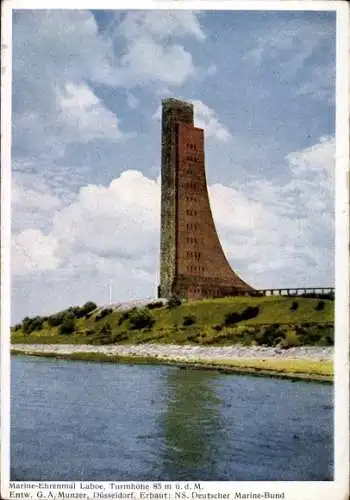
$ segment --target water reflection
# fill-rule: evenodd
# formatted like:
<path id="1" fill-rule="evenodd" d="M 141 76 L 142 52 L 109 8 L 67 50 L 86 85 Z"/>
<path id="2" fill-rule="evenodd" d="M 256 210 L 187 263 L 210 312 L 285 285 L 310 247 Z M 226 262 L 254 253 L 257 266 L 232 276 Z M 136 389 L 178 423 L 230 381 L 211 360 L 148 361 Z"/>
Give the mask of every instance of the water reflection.
<path id="1" fill-rule="evenodd" d="M 11 478 L 21 480 L 66 480 L 70 478 L 101 481 L 110 480 L 205 480 L 266 481 L 333 480 L 333 388 L 327 385 L 243 376 L 225 375 L 213 372 L 193 370 L 180 370 L 176 367 L 89 363 L 19 357 L 12 360 L 11 451 Z"/>
<path id="2" fill-rule="evenodd" d="M 220 431 L 222 427 L 219 407 L 220 400 L 212 386 L 217 376 L 216 372 L 175 369 L 177 370 L 170 370 L 166 378 L 168 390 L 168 403 L 166 412 L 161 417 L 161 425 L 163 429 L 164 440 L 163 459 L 163 475 L 166 480 L 184 480 L 205 479 L 206 475 L 214 476 L 215 469 L 216 449 L 220 436 Z"/>

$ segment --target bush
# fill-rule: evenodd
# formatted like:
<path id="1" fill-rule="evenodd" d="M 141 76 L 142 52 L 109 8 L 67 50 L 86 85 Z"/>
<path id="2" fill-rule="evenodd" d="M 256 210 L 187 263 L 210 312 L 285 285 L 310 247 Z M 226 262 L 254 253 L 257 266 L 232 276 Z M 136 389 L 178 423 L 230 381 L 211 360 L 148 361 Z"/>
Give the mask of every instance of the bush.
<path id="1" fill-rule="evenodd" d="M 89 328 L 91 329 L 86 329 L 84 333 L 86 334 L 84 335 L 90 336 L 95 334 L 96 332 L 97 331 L 93 328 Z"/>
<path id="2" fill-rule="evenodd" d="M 113 340 L 114 343 L 123 341 L 124 340 L 128 339 L 128 337 L 127 333 L 122 331 L 122 332 L 119 333 L 114 335 Z"/>
<path id="3" fill-rule="evenodd" d="M 258 315 L 260 310 L 259 306 L 251 307 L 253 306 L 248 306 L 240 315 L 240 320 L 248 320 L 254 318 Z"/>
<path id="4" fill-rule="evenodd" d="M 105 336 L 110 336 L 112 332 L 112 331 L 111 327 L 109 323 L 106 323 L 106 324 L 102 326 L 99 332 L 100 335 Z"/>
<path id="5" fill-rule="evenodd" d="M 135 307 L 129 310 L 124 311 L 121 315 L 119 319 L 118 324 L 120 325 L 125 321 L 129 319 L 131 313 L 137 309 Z"/>
<path id="6" fill-rule="evenodd" d="M 91 301 L 87 301 L 80 309 L 80 311 L 83 316 L 85 316 L 87 315 L 96 309 L 97 307 L 96 303 L 95 303 Z"/>
<path id="7" fill-rule="evenodd" d="M 18 331 L 22 326 L 22 324 L 17 324 L 13 327 L 13 331 Z"/>
<path id="8" fill-rule="evenodd" d="M 223 325 L 221 324 L 217 324 L 213 326 L 213 329 L 217 332 L 218 332 L 222 331 L 223 327 Z"/>
<path id="9" fill-rule="evenodd" d="M 240 314 L 234 312 L 230 312 L 226 314 L 224 320 L 224 325 L 227 326 L 233 325 L 240 321 L 241 317 Z"/>
<path id="10" fill-rule="evenodd" d="M 48 323 L 50 327 L 55 327 L 60 325 L 63 321 L 65 317 L 66 313 L 66 311 L 62 311 L 62 312 L 57 313 L 48 317 Z"/>
<path id="11" fill-rule="evenodd" d="M 330 300 L 333 300 L 334 301 L 335 296 L 334 291 L 332 291 L 328 293 L 323 295 L 323 298 Z"/>
<path id="12" fill-rule="evenodd" d="M 312 292 L 304 293 L 300 296 L 303 297 L 320 299 L 332 300 L 333 301 L 335 297 L 334 291 L 331 291 L 327 293 L 318 293 Z"/>
<path id="13" fill-rule="evenodd" d="M 32 333 L 34 331 L 41 330 L 43 326 L 44 321 L 43 317 L 37 316 L 32 318 L 26 317 L 24 318 L 22 324 L 23 333 L 28 334 Z"/>
<path id="14" fill-rule="evenodd" d="M 178 307 L 180 306 L 182 302 L 180 298 L 176 296 L 172 296 L 174 297 L 169 298 L 167 302 L 167 306 L 169 309 L 173 309 Z"/>
<path id="15" fill-rule="evenodd" d="M 285 339 L 282 340 L 279 345 L 282 348 L 288 349 L 287 348 L 299 346 L 301 343 L 299 338 L 295 331 L 287 331 Z"/>
<path id="16" fill-rule="evenodd" d="M 192 315 L 188 315 L 183 318 L 183 326 L 189 326 L 194 324 L 198 321 L 197 320 L 196 316 Z"/>
<path id="17" fill-rule="evenodd" d="M 319 311 L 323 311 L 325 307 L 325 302 L 322 300 L 320 300 L 315 308 L 315 310 Z"/>
<path id="18" fill-rule="evenodd" d="M 298 309 L 299 305 L 297 301 L 293 301 L 290 308 L 291 311 L 296 311 Z"/>
<path id="19" fill-rule="evenodd" d="M 295 325 L 294 325 L 296 332 L 299 336 L 307 337 L 310 333 L 312 330 L 312 328 L 308 327 L 306 327 L 302 324 L 297 324 Z"/>
<path id="20" fill-rule="evenodd" d="M 307 336 L 307 343 L 310 344 L 314 344 L 319 342 L 322 337 L 322 335 L 320 331 L 311 331 Z"/>
<path id="21" fill-rule="evenodd" d="M 147 308 L 151 310 L 154 309 L 163 307 L 163 305 L 164 305 L 162 301 L 155 301 L 157 302 L 153 302 L 146 305 Z"/>
<path id="22" fill-rule="evenodd" d="M 97 315 L 96 314 L 95 321 L 98 321 L 102 319 L 113 312 L 113 309 L 111 308 L 103 308 Z"/>
<path id="23" fill-rule="evenodd" d="M 266 345 L 271 346 L 275 345 L 277 341 L 281 336 L 281 332 L 280 325 L 278 324 L 273 324 L 262 328 L 256 335 L 256 339 L 259 345 Z"/>
<path id="24" fill-rule="evenodd" d="M 329 337 L 321 337 L 317 343 L 318 346 L 323 347 L 333 345 L 332 341 L 330 344 L 330 340 Z"/>
<path id="25" fill-rule="evenodd" d="M 73 315 L 77 318 L 81 318 L 89 316 L 97 307 L 97 306 L 94 302 L 90 301 L 88 301 L 82 306 L 81 307 L 77 306 L 72 307 L 68 309 L 68 311 L 73 313 Z"/>
<path id="26" fill-rule="evenodd" d="M 22 325 L 23 333 L 27 334 L 31 333 L 31 318 L 27 317 L 25 317 L 22 322 Z"/>
<path id="27" fill-rule="evenodd" d="M 133 329 L 152 328 L 153 324 L 155 323 L 155 319 L 153 317 L 151 312 L 146 308 L 141 309 L 135 309 L 130 311 L 128 319 L 130 328 Z"/>
<path id="28" fill-rule="evenodd" d="M 77 318 L 82 317 L 81 312 L 81 308 L 78 306 L 68 307 L 67 312 L 74 314 L 72 315 Z"/>
<path id="29" fill-rule="evenodd" d="M 113 337 L 111 327 L 109 323 L 105 323 L 99 330 L 97 335 L 93 340 L 92 344 L 110 344 L 114 342 L 115 341 L 115 337 Z"/>
<path id="30" fill-rule="evenodd" d="M 277 347 L 275 346 L 281 347 L 285 341 L 285 338 L 281 336 L 280 337 L 276 337 L 273 341 L 273 347 Z"/>
<path id="31" fill-rule="evenodd" d="M 243 313 L 230 312 L 225 315 L 224 321 L 224 325 L 226 326 L 230 326 L 235 324 L 240 321 L 244 320 L 248 320 L 254 318 L 258 315 L 260 310 L 259 306 L 251 307 L 253 306 L 248 306 L 241 312 Z"/>
<path id="32" fill-rule="evenodd" d="M 74 313 L 66 313 L 66 314 L 60 326 L 59 330 L 59 334 L 62 335 L 69 335 L 75 332 L 75 318 L 73 314 Z"/>
<path id="33" fill-rule="evenodd" d="M 197 333 L 189 335 L 188 334 L 187 340 L 192 341 L 190 342 L 198 343 L 198 340 L 197 339 L 201 336 Z"/>

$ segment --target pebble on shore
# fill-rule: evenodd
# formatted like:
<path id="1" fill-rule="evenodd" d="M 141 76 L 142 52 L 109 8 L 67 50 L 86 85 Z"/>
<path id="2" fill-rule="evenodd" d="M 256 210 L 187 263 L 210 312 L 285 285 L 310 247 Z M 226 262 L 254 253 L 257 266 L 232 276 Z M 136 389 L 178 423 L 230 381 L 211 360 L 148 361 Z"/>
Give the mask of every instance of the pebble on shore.
<path id="1" fill-rule="evenodd" d="M 223 361 L 236 358 L 255 359 L 304 359 L 318 361 L 331 361 L 333 358 L 333 347 L 309 346 L 300 346 L 287 349 L 283 349 L 272 347 L 254 346 L 248 347 L 236 345 L 232 346 L 217 347 L 209 346 L 173 345 L 146 344 L 140 345 L 106 345 L 108 346 L 61 344 L 13 344 L 12 349 L 28 354 L 32 354 L 36 353 L 41 354 L 47 353 L 54 354 L 68 355 L 80 353 L 99 353 L 112 356 L 134 356 L 172 359 L 175 360 L 180 359 L 198 362 L 208 360 Z"/>

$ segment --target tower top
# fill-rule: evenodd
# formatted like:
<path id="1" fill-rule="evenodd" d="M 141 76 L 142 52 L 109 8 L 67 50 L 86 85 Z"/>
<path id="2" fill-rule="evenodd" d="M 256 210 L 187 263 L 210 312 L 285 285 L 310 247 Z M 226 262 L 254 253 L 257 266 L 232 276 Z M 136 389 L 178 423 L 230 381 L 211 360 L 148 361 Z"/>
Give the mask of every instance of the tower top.
<path id="1" fill-rule="evenodd" d="M 184 101 L 174 98 L 166 98 L 162 100 L 162 105 L 163 107 L 180 108 L 190 108 L 192 111 L 193 109 L 193 104 L 188 102 Z"/>
<path id="2" fill-rule="evenodd" d="M 193 126 L 194 118 L 194 109 L 193 104 L 173 98 L 167 98 L 162 100 L 162 117 L 163 127 L 171 126 L 169 127 L 173 130 L 169 130 L 167 134 L 173 135 L 175 132 L 175 122 L 179 122 L 188 124 Z"/>

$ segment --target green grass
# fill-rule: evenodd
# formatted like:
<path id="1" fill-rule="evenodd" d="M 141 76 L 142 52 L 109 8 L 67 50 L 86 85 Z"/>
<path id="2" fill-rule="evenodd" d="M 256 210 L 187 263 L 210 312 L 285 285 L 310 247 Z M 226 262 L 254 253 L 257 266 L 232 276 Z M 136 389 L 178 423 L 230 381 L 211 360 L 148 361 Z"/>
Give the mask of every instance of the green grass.
<path id="1" fill-rule="evenodd" d="M 276 345 L 272 343 L 284 339 L 285 346 L 292 344 L 330 345 L 333 339 L 334 301 L 324 300 L 325 308 L 321 311 L 316 310 L 319 299 L 274 296 L 276 297 L 238 297 L 218 299 L 209 299 L 186 302 L 174 309 L 164 307 L 150 311 L 156 323 L 149 329 L 131 329 L 127 319 L 120 324 L 122 313 L 116 311 L 95 322 L 96 313 L 88 318 L 76 319 L 76 333 L 69 335 L 59 335 L 59 327 L 49 327 L 46 320 L 41 331 L 35 331 L 30 334 L 24 334 L 21 328 L 11 334 L 12 343 L 81 344 L 117 343 L 122 344 L 159 343 L 213 345 L 228 345 L 238 343 L 247 345 L 256 344 Z M 259 306 L 259 313 L 256 317 L 216 331 L 215 325 L 222 325 L 226 314 L 230 312 L 241 313 L 248 306 Z M 111 335 L 106 338 L 97 331 L 107 323 L 111 328 Z M 195 324 L 183 326 L 183 318 L 190 315 L 195 317 Z M 276 324 L 280 325 L 277 332 L 266 333 L 266 329 Z M 296 311 L 291 311 L 291 305 L 294 300 L 300 305 Z"/>
<path id="2" fill-rule="evenodd" d="M 251 368 L 258 371 L 261 371 L 259 370 L 295 374 L 319 375 L 326 377 L 333 377 L 333 363 L 330 361 L 326 361 L 322 362 L 313 360 L 301 359 L 273 359 L 234 359 L 225 361 L 225 365 L 233 367 L 238 367 Z M 208 362 L 215 365 L 219 363 L 215 360 Z"/>

